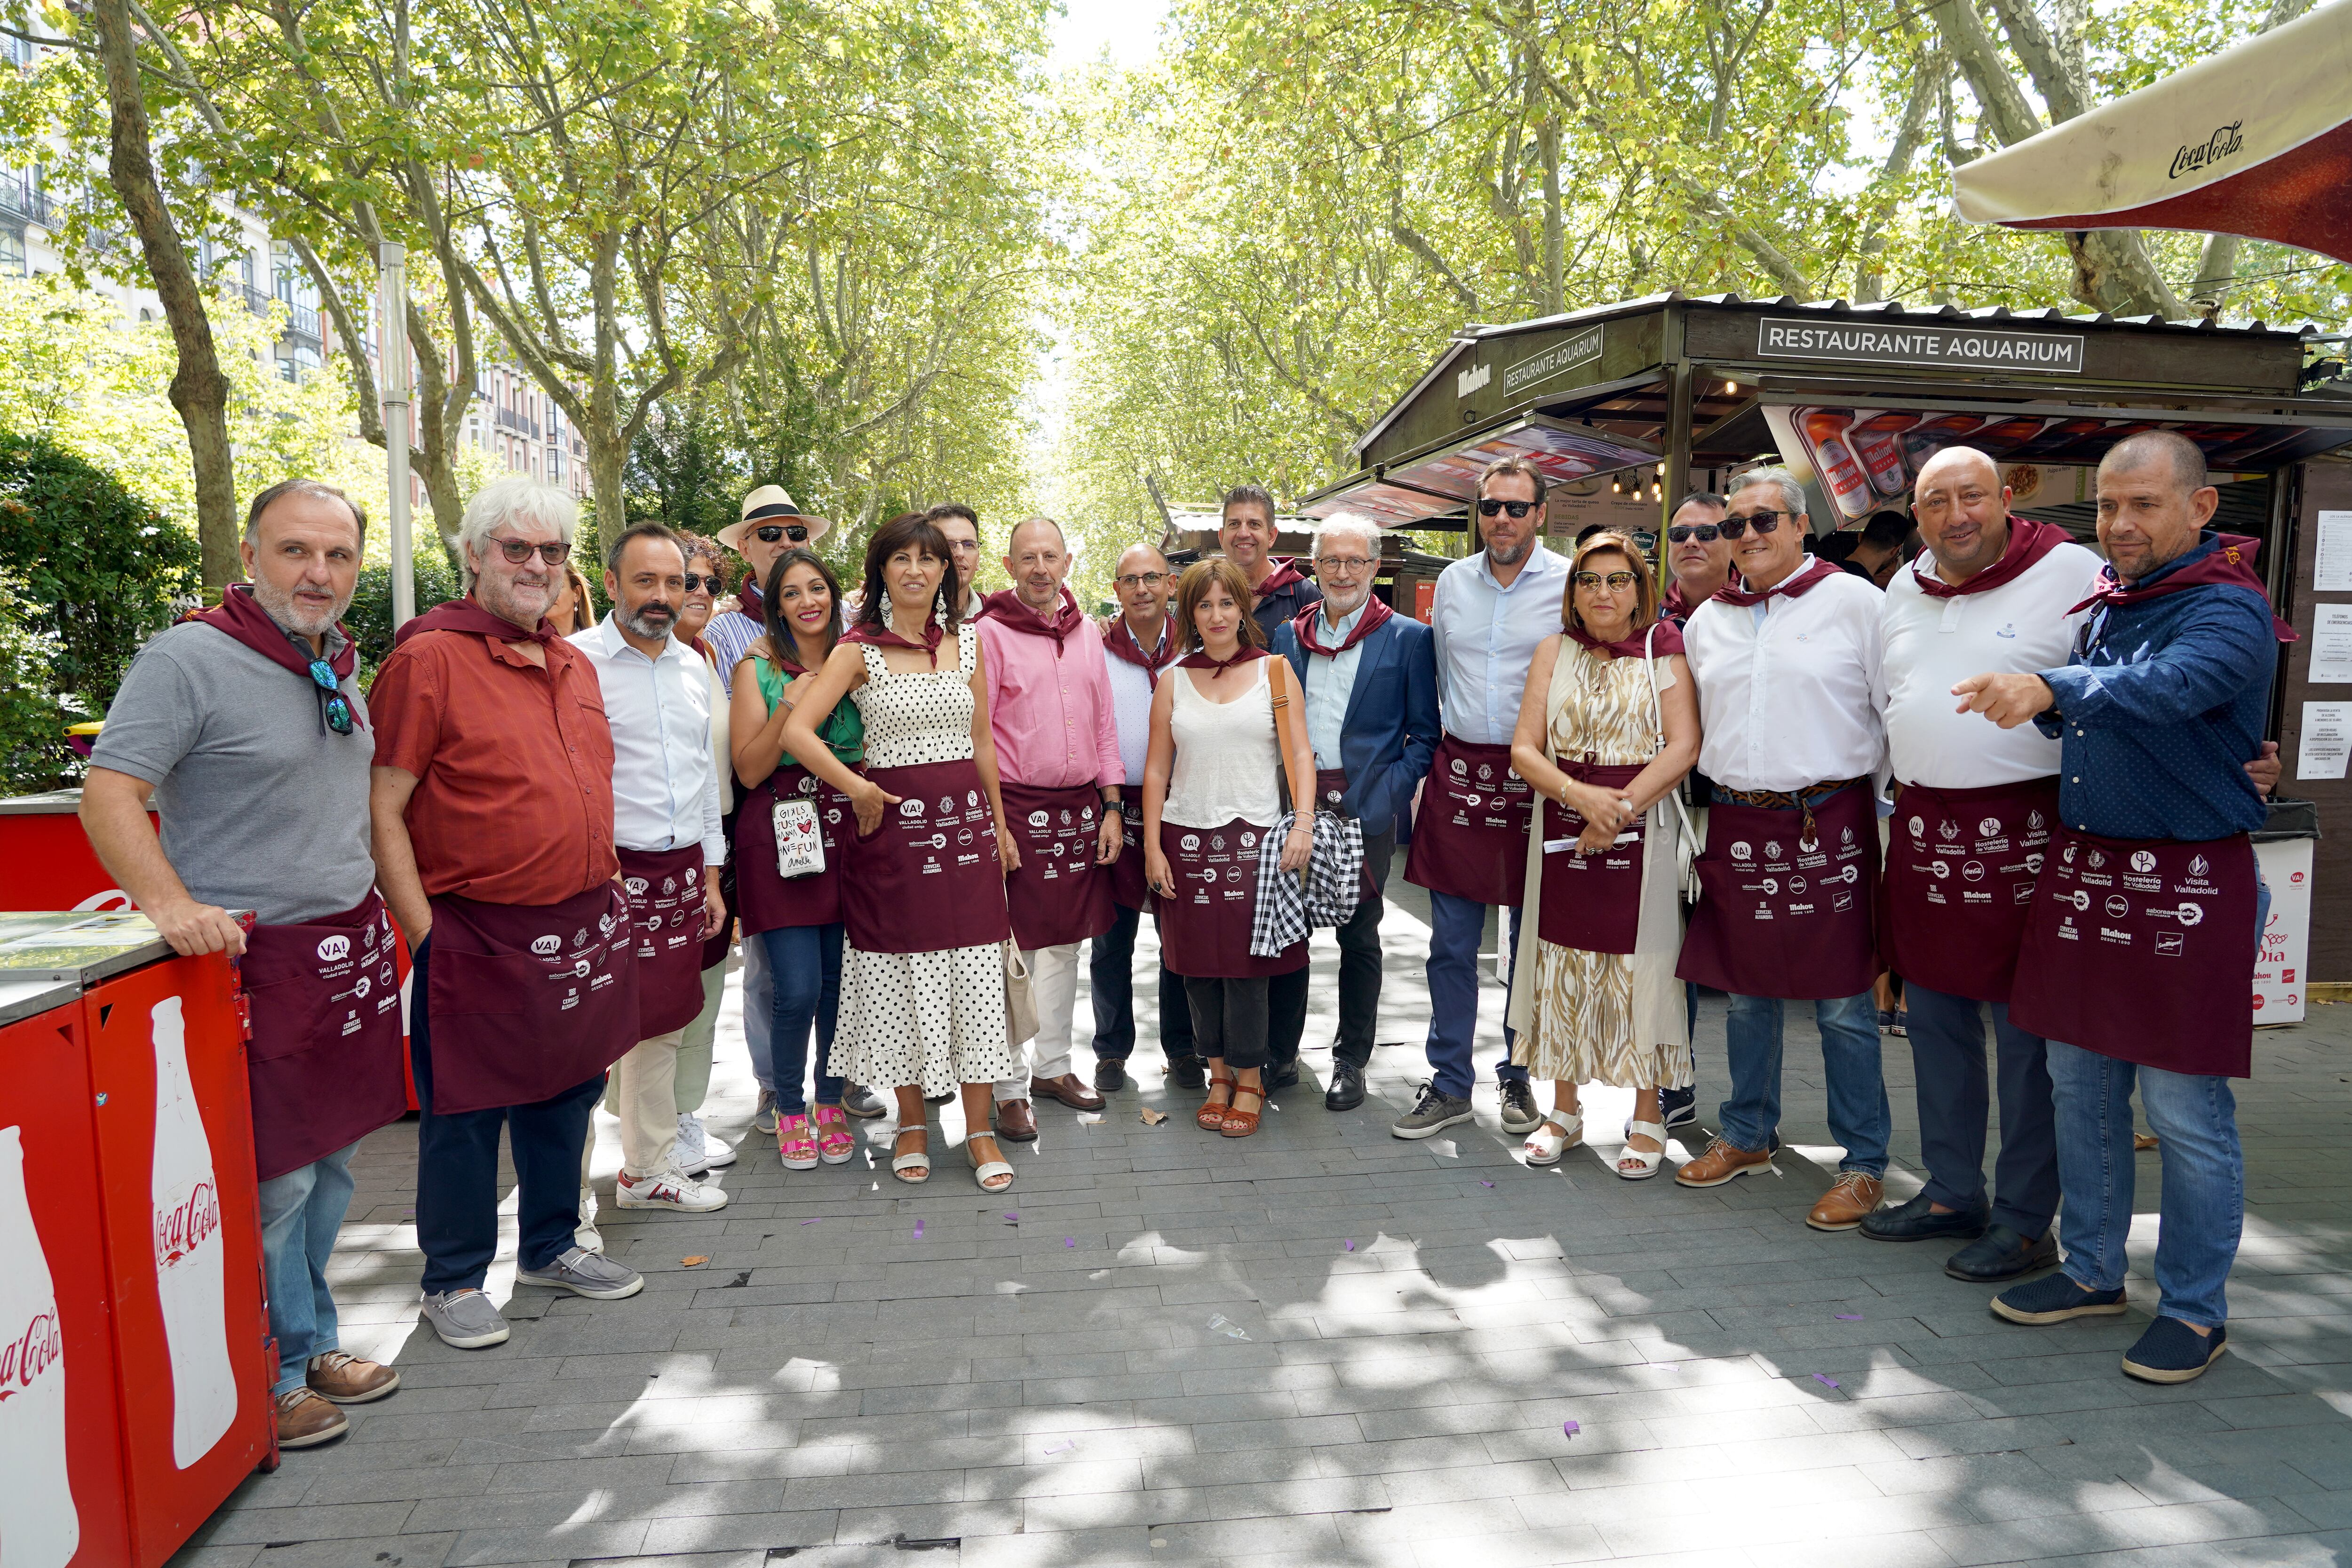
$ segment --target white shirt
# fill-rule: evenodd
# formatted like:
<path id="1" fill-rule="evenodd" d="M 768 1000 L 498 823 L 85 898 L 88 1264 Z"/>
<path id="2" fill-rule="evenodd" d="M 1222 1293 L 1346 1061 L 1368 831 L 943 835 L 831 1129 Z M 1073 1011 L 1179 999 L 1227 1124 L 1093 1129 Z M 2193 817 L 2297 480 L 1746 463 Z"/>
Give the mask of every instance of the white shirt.
<path id="1" fill-rule="evenodd" d="M 1512 742 L 1534 650 L 1561 630 L 1561 608 L 1571 569 L 1567 560 L 1548 551 L 1538 538 L 1517 576 L 1507 588 L 1494 578 L 1486 552 L 1451 563 L 1440 574 L 1431 613 L 1443 728 L 1449 734 L 1472 744 L 1507 744 Z"/>
<path id="2" fill-rule="evenodd" d="M 661 852 L 700 841 L 706 866 L 717 867 L 726 860 L 718 775 L 713 760 L 711 689 L 708 667 L 698 654 L 672 636 L 665 640 L 658 659 L 650 659 L 625 642 L 610 611 L 604 621 L 568 638 L 585 654 L 596 670 L 614 743 L 614 843 L 623 848 Z"/>
<path id="3" fill-rule="evenodd" d="M 1341 769 L 1341 741 L 1343 726 L 1363 647 L 1360 643 L 1331 658 L 1319 655 L 1301 645 L 1306 656 L 1306 723 L 1318 770 Z M 1360 619 L 1370 602 L 1369 594 L 1365 604 L 1333 625 L 1317 605 L 1317 638 L 1327 643 L 1344 641 Z"/>
<path id="4" fill-rule="evenodd" d="M 2068 613 L 2092 593 L 2102 565 L 2096 554 L 2070 542 L 2054 547 L 2015 579 L 1978 593 L 1936 598 L 1922 590 L 1911 566 L 1897 569 L 1885 594 L 1882 615 L 1885 654 L 1885 725 L 1895 779 L 1943 788 L 1978 788 L 2048 776 L 2058 773 L 2061 743 L 2029 724 L 2003 731 L 1975 713 L 1958 713 L 1952 685 L 1976 674 L 2032 672 L 2065 665 L 2079 618 Z M 1921 553 L 1915 569 L 1922 575 L 1935 573 L 1932 553 Z"/>
<path id="5" fill-rule="evenodd" d="M 1154 689 L 1150 673 L 1143 667 L 1106 654 L 1105 661 L 1112 699 L 1118 746 L 1127 787 L 1140 788 L 1150 738 L 1150 721 Z M 1103 633 L 1106 639 L 1122 635 L 1118 621 Z M 1172 675 L 1176 667 L 1172 664 L 1159 672 L 1162 680 Z"/>
<path id="6" fill-rule="evenodd" d="M 1861 577 L 1836 570 L 1796 597 L 1775 594 L 1760 606 L 1741 607 L 1710 598 L 1691 616 L 1684 634 L 1700 706 L 1703 738 L 1698 769 L 1717 784 L 1734 789 L 1790 792 L 1816 783 L 1878 774 L 1885 759 L 1880 591 Z"/>

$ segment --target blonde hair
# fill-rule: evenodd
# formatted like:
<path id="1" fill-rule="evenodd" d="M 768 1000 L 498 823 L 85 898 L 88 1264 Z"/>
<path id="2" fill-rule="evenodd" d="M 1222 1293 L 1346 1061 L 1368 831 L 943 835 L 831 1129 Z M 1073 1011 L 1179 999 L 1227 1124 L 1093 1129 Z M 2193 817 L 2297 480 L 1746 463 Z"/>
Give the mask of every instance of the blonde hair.
<path id="1" fill-rule="evenodd" d="M 1585 629 L 1575 609 L 1576 574 L 1587 569 L 1584 563 L 1594 554 L 1611 552 L 1623 555 L 1636 578 L 1637 604 L 1633 624 L 1637 632 L 1657 619 L 1657 592 L 1653 567 L 1635 541 L 1626 534 L 1606 531 L 1590 535 L 1571 552 L 1568 586 L 1564 592 L 1561 609 L 1562 628 Z"/>

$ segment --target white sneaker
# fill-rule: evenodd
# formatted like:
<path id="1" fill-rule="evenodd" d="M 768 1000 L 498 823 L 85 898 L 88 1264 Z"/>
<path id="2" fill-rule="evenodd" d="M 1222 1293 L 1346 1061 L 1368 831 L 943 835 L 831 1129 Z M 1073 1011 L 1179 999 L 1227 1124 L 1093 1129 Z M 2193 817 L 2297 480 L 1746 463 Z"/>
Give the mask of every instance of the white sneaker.
<path id="1" fill-rule="evenodd" d="M 736 1152 L 722 1141 L 709 1138 L 700 1118 L 691 1113 L 680 1113 L 674 1161 L 681 1173 L 698 1177 L 709 1170 L 723 1168 L 735 1163 L 738 1157 Z"/>
<path id="2" fill-rule="evenodd" d="M 625 1170 L 615 1179 L 616 1204 L 619 1208 L 662 1208 L 691 1213 L 706 1213 L 724 1207 L 730 1196 L 715 1184 L 701 1184 L 676 1171 L 661 1171 L 634 1180 Z"/>
<path id="3" fill-rule="evenodd" d="M 592 1253 L 602 1253 L 604 1244 L 595 1222 L 598 1208 L 597 1198 L 592 1187 L 583 1184 L 580 1190 L 578 1205 L 579 1220 L 574 1232 L 575 1245 Z"/>

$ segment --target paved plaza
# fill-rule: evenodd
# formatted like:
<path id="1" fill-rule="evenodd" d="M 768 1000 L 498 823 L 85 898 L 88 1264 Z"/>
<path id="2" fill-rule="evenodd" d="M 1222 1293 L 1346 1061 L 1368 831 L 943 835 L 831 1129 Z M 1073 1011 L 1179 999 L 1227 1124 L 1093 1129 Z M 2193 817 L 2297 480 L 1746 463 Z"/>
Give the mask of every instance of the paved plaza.
<path id="1" fill-rule="evenodd" d="M 1521 1166 L 1482 1086 L 1477 1125 L 1419 1144 L 1386 1133 L 1423 1074 L 1421 897 L 1396 881 L 1383 1025 L 1366 1105 L 1337 1117 L 1322 1110 L 1336 950 L 1320 931 L 1307 1074 L 1247 1142 L 1197 1131 L 1192 1091 L 1164 1092 L 1153 1032 L 1138 1053 L 1138 1082 L 1091 1121 L 1046 1104 L 1011 1194 L 987 1195 L 971 1181 L 953 1106 L 928 1185 L 902 1188 L 871 1158 L 802 1174 L 748 1147 L 716 1215 L 604 1212 L 606 1248 L 646 1275 L 640 1297 L 605 1305 L 512 1286 L 512 1222 L 490 1284 L 515 1330 L 499 1349 L 449 1351 L 416 1321 L 413 1123 L 372 1136 L 352 1167 L 361 1184 L 336 1265 L 347 1349 L 397 1363 L 405 1386 L 389 1402 L 351 1409 L 352 1436 L 250 1479 L 176 1559 L 179 1568 L 468 1568 L 488 1564 L 1139 1564 L 1488 1568 L 1584 1561 L 1733 1568 L 2074 1563 L 2168 1568 L 2337 1563 L 2352 1546 L 2352 1300 L 2344 1176 L 2317 1166 L 2352 1104 L 2352 1007 L 2319 1007 L 2311 1025 L 2261 1033 L 2238 1112 L 2250 1162 L 2246 1238 L 2231 1289 L 2231 1352 L 2200 1383 L 2164 1390 L 2126 1381 L 2116 1363 L 2147 1320 L 2158 1162 L 2141 1155 L 2130 1317 L 2037 1331 L 2004 1324 L 1939 1268 L 1949 1245 L 1891 1246 L 1809 1231 L 1801 1216 L 1834 1173 L 1811 1022 L 1792 1029 L 1779 1173 L 1699 1194 L 1612 1173 L 1627 1094 L 1587 1095 L 1591 1147 L 1546 1173 Z M 730 986 L 709 1121 L 740 1140 L 753 1101 Z M 1899 1200 L 1919 1184 L 1908 1047 L 1887 1041 Z M 1700 1017 L 1700 1104 L 1707 1125 L 1725 1082 L 1721 1000 Z M 609 1195 L 615 1123 L 599 1115 L 598 1185 Z M 1499 1047 L 1500 988 L 1487 987 L 1481 1058 Z"/>

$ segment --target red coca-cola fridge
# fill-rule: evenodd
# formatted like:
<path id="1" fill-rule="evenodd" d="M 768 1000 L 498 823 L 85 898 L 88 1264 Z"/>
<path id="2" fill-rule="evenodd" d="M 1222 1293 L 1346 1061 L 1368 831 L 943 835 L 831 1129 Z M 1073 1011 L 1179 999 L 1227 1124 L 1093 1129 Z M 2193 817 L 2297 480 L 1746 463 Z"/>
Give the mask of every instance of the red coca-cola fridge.
<path id="1" fill-rule="evenodd" d="M 68 1477 L 85 1531 L 83 1547 L 43 1568 L 95 1568 L 112 1562 L 158 1568 L 254 1468 L 274 1460 L 273 1363 L 268 1331 L 241 1005 L 234 966 L 226 955 L 178 958 L 137 913 L 0 916 L 0 979 L 38 977 L 73 990 L 89 1157 L 76 1166 L 38 1165 L 42 1181 L 94 1177 L 95 1239 L 100 1256 L 116 1406 L 116 1467 Z M 9 1123 L 30 1075 L 11 1057 L 0 1059 L 0 1127 Z M 123 1556 L 91 1555 L 89 1522 L 110 1515 L 121 1522 Z M 5 1200 L 5 1147 L 0 1147 L 0 1203 Z M 7 1538 L 8 1568 L 16 1568 L 14 1538 Z M 0 1498 L 16 1479 L 0 1474 Z"/>

